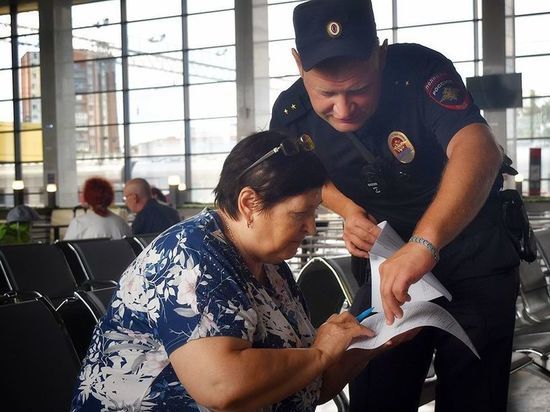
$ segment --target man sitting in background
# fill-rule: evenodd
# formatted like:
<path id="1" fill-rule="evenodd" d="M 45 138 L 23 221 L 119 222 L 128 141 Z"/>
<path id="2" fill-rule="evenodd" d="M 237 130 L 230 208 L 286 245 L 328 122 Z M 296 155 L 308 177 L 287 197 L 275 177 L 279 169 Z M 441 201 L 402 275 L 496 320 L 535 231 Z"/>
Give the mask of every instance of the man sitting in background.
<path id="1" fill-rule="evenodd" d="M 149 184 L 145 179 L 139 178 L 128 180 L 123 190 L 125 202 L 130 211 L 137 214 L 132 224 L 132 228 L 134 235 L 154 233 L 159 233 L 176 223 L 180 221 L 179 213 L 173 208 L 160 203 L 152 197 L 151 188 Z"/>

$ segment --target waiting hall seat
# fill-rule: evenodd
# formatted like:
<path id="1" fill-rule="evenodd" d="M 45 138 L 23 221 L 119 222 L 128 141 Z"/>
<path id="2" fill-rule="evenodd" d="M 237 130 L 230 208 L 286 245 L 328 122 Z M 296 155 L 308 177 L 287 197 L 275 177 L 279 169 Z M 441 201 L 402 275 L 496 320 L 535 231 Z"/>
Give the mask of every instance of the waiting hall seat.
<path id="1" fill-rule="evenodd" d="M 134 250 L 137 256 L 160 234 L 158 233 L 152 233 L 150 234 L 144 234 L 125 237 L 125 238 L 130 244 Z"/>
<path id="2" fill-rule="evenodd" d="M 57 242 L 55 245 L 61 249 L 65 255 L 78 284 L 83 285 L 96 282 L 102 282 L 106 285 L 116 285 L 123 272 L 136 257 L 136 253 L 129 243 L 124 239 L 115 239 L 99 238 L 97 239 L 90 239 L 72 240 Z"/>
<path id="3" fill-rule="evenodd" d="M 2 362 L 2 373 L 4 377 L 2 387 L 2 408 L 7 411 L 69 411 L 74 386 L 80 367 L 80 362 L 62 321 L 48 301 L 38 296 L 29 299 L 19 295 L 2 295 L 0 299 L 0 328 L 2 335 L 0 342 L 0 353 L 4 354 Z"/>
<path id="4" fill-rule="evenodd" d="M 310 313 L 313 326 L 317 328 L 331 315 L 335 313 L 339 313 L 342 309 L 350 306 L 353 300 L 355 294 L 360 287 L 351 272 L 351 256 L 340 256 L 338 257 L 325 258 L 317 257 L 312 259 L 303 267 L 298 276 L 297 283 L 303 294 Z"/>

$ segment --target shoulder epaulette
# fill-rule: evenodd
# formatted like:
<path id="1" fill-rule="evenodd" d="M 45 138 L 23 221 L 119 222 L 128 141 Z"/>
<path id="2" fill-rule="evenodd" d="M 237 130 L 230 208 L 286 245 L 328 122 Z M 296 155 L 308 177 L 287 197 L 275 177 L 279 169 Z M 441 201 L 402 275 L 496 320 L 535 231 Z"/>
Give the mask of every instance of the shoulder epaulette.
<path id="1" fill-rule="evenodd" d="M 296 82 L 288 89 L 280 95 L 275 104 L 272 115 L 278 119 L 281 124 L 287 125 L 306 115 L 312 108 L 306 91 L 303 85 L 303 81 L 301 79 Z"/>

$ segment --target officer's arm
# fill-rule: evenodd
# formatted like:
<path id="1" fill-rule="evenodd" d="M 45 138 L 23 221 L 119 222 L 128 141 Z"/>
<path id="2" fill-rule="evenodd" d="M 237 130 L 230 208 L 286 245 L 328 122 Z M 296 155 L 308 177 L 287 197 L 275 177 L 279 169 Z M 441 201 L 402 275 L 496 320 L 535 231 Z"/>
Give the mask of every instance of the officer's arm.
<path id="1" fill-rule="evenodd" d="M 471 124 L 458 131 L 447 146 L 448 162 L 443 174 L 439 188 L 432 202 L 416 226 L 414 234 L 430 241 L 438 251 L 455 238 L 477 214 L 487 198 L 502 162 L 502 155 L 489 128 L 483 124 Z M 381 279 L 381 293 L 387 322 L 392 324 L 394 317 L 402 317 L 401 305 L 409 299 L 407 292 L 409 287 L 435 266 L 436 262 L 428 248 L 418 243 L 407 243 L 380 267 Z"/>
<path id="2" fill-rule="evenodd" d="M 375 241 L 380 231 L 376 224 L 376 220 L 362 208 L 338 190 L 332 182 L 328 182 L 322 189 L 322 195 L 323 205 L 344 218 L 344 232 L 343 237 L 347 248 L 350 253 L 359 257 L 368 257 L 368 253 Z"/>

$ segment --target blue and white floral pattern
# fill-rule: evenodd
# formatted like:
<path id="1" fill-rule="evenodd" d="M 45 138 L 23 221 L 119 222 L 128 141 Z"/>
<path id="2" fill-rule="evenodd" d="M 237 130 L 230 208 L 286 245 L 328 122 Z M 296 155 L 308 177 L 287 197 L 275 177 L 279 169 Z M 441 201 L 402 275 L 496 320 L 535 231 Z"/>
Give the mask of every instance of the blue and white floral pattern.
<path id="1" fill-rule="evenodd" d="M 265 265 L 270 287 L 263 287 L 250 273 L 231 244 L 224 238 L 219 217 L 215 211 L 206 209 L 199 214 L 168 229 L 146 248 L 122 275 L 119 287 L 106 314 L 95 328 L 91 344 L 79 375 L 71 411 L 188 411 L 205 410 L 191 398 L 179 381 L 167 355 L 190 340 L 212 336 L 229 336 L 249 340 L 255 348 L 285 348 L 310 346 L 314 338 L 314 330 L 305 312 L 303 299 L 286 264 Z M 321 381 L 320 377 L 303 390 L 261 411 L 313 411 L 318 400 Z"/>

